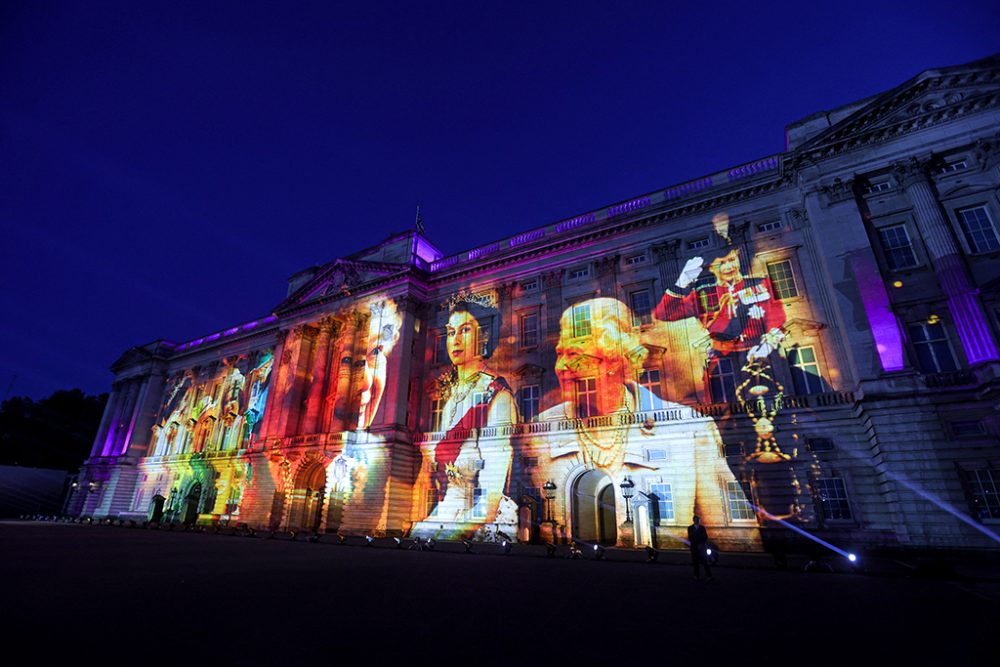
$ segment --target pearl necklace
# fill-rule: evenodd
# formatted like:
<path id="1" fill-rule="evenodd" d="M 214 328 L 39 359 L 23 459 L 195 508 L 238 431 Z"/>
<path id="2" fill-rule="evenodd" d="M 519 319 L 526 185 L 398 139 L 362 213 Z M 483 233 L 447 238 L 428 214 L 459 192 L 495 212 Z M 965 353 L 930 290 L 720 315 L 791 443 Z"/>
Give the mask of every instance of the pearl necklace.
<path id="1" fill-rule="evenodd" d="M 628 420 L 620 420 L 609 445 L 602 444 L 599 439 L 590 433 L 585 426 L 585 420 L 580 420 L 576 430 L 582 445 L 581 449 L 585 462 L 592 462 L 594 466 L 604 469 L 610 467 L 620 465 L 623 460 L 626 447 L 629 425 Z M 611 415 L 630 414 L 634 412 L 630 405 L 630 394 L 626 391 L 623 407 Z"/>

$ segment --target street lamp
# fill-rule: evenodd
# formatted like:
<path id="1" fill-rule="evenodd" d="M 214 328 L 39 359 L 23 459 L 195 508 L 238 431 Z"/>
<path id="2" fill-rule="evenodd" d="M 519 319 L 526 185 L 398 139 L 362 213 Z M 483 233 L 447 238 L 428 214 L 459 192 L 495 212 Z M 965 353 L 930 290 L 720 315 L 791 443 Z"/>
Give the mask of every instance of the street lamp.
<path id="1" fill-rule="evenodd" d="M 555 497 L 555 492 L 557 487 L 553 481 L 549 480 L 544 483 L 543 488 L 546 501 L 546 521 L 550 523 L 554 523 L 553 516 L 552 518 L 551 504 Z"/>
<path id="2" fill-rule="evenodd" d="M 633 495 L 635 484 L 629 477 L 625 477 L 620 484 L 621 491 L 626 504 L 626 523 L 631 523 L 630 506 L 630 500 Z"/>

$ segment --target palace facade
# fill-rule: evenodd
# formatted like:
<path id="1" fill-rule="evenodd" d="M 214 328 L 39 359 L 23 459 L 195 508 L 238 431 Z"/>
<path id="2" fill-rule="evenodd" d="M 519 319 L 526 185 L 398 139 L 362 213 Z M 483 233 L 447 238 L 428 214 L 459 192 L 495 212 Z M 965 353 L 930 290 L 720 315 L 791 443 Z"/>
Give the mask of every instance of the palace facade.
<path id="1" fill-rule="evenodd" d="M 995 547 L 1000 506 L 1000 57 L 928 71 L 886 92 L 788 125 L 786 151 L 445 257 L 420 229 L 393 235 L 378 245 L 292 275 L 286 299 L 263 317 L 183 343 L 161 340 L 131 349 L 115 362 L 113 390 L 95 443 L 67 505 L 75 515 L 196 523 L 232 522 L 273 529 L 452 539 L 568 540 L 680 549 L 696 512 L 721 548 L 756 550 L 814 536 L 842 550 L 882 546 Z"/>

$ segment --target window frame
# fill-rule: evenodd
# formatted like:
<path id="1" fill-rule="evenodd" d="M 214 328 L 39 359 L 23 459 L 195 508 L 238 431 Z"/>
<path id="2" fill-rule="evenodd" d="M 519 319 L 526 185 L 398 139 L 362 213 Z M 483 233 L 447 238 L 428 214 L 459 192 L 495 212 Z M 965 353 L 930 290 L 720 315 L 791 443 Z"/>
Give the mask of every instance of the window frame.
<path id="1" fill-rule="evenodd" d="M 750 485 L 738 480 L 734 481 L 727 480 L 726 485 L 724 490 L 727 515 L 732 523 L 741 523 L 756 522 L 756 514 L 752 497 L 752 489 Z M 740 490 L 742 498 L 733 498 L 734 486 Z M 750 516 L 741 516 L 745 513 L 749 513 Z"/>
<path id="2" fill-rule="evenodd" d="M 793 346 L 786 351 L 786 359 L 793 387 L 798 396 L 824 393 L 824 379 L 819 355 L 814 344 Z M 808 350 L 812 353 L 813 361 L 804 363 L 793 363 L 792 357 L 793 353 L 800 360 L 802 350 Z M 806 366 L 815 366 L 817 372 L 812 376 L 817 384 L 817 389 L 812 391 L 808 385 L 810 374 L 802 368 Z M 804 392 L 800 384 L 800 373 L 806 386 Z"/>
<path id="3" fill-rule="evenodd" d="M 655 496 L 657 505 L 657 516 L 658 520 L 657 525 L 672 525 L 677 523 L 677 517 L 676 510 L 674 506 L 674 497 L 671 483 L 666 481 L 649 481 L 647 489 L 647 493 L 651 496 Z M 666 497 L 661 496 L 656 487 L 666 487 L 665 493 Z M 669 508 L 669 516 L 665 516 L 664 505 Z"/>
<path id="4" fill-rule="evenodd" d="M 799 288 L 795 273 L 795 269 L 791 257 L 784 257 L 782 258 L 769 261 L 765 261 L 765 271 L 774 291 L 774 298 L 780 301 L 785 302 L 796 299 L 801 298 L 802 293 Z M 795 293 L 785 296 L 779 295 L 778 282 L 774 278 L 771 271 L 772 266 L 782 265 L 786 263 L 788 271 L 787 281 L 790 281 L 792 289 Z"/>
<path id="5" fill-rule="evenodd" d="M 1000 253 L 1000 232 L 991 212 L 989 202 L 981 201 L 977 203 L 961 206 L 954 209 L 955 221 L 958 225 L 958 229 L 967 254 L 976 256 Z M 963 213 L 973 210 L 982 210 L 985 214 L 989 229 L 992 233 L 995 247 L 988 249 L 973 248 L 969 230 L 966 226 Z"/>
<path id="6" fill-rule="evenodd" d="M 528 309 L 518 312 L 518 344 L 520 349 L 525 351 L 530 350 L 534 350 L 539 347 L 541 338 L 541 319 L 539 306 Z M 530 318 L 534 318 L 535 323 L 534 336 L 534 343 L 525 343 L 525 322 Z"/>
<path id="7" fill-rule="evenodd" d="M 591 304 L 584 303 L 582 304 L 579 303 L 572 306 L 573 330 L 573 337 L 578 338 L 592 335 L 593 331 L 593 312 Z M 587 315 L 586 318 L 577 318 L 578 310 L 586 308 Z M 586 331 L 582 332 L 582 323 L 586 322 Z"/>
<path id="8" fill-rule="evenodd" d="M 541 389 L 540 384 L 527 384 L 520 387 L 518 391 L 518 409 L 520 413 L 521 420 L 524 422 L 532 422 L 536 421 L 540 413 L 540 405 Z M 525 390 L 535 390 L 535 396 L 527 398 L 528 402 L 533 401 L 535 405 L 534 413 L 530 417 L 526 416 L 524 408 L 525 402 Z"/>
<path id="9" fill-rule="evenodd" d="M 916 245 L 913 237 L 910 233 L 909 226 L 906 221 L 900 221 L 878 226 L 875 230 L 878 237 L 879 249 L 886 269 L 891 272 L 899 272 L 908 271 L 919 267 L 923 264 L 918 254 Z M 896 230 L 897 228 L 901 230 L 906 239 L 906 245 L 912 258 L 912 264 L 894 266 L 891 259 L 893 251 L 898 251 L 902 246 L 895 247 L 891 248 L 887 247 L 883 233 L 889 230 Z"/>
<path id="10" fill-rule="evenodd" d="M 821 514 L 824 523 L 854 523 L 855 515 L 850 499 L 851 495 L 846 479 L 840 475 L 818 476 L 814 481 L 814 490 Z M 841 487 L 837 490 L 843 494 L 831 499 L 828 495 L 827 486 L 822 482 L 830 482 L 833 487 Z M 834 502 L 838 503 L 838 507 L 835 511 L 831 506 Z M 846 508 L 846 516 L 842 515 Z M 835 512 L 839 516 L 834 516 Z"/>
<path id="11" fill-rule="evenodd" d="M 632 323 L 633 327 L 651 326 L 653 323 L 653 313 L 655 306 L 653 298 L 653 291 L 647 287 L 642 287 L 628 291 L 628 304 L 632 314 Z M 648 310 L 641 314 L 636 308 L 634 298 L 637 294 L 646 294 Z"/>
<path id="12" fill-rule="evenodd" d="M 717 374 L 706 372 L 706 390 L 710 404 L 716 404 L 731 403 L 736 401 L 736 369 L 731 358 L 727 357 L 719 357 L 711 370 L 718 370 L 723 362 L 728 363 L 730 370 L 727 372 L 721 372 Z M 724 400 L 718 400 L 714 390 L 712 381 L 717 375 L 719 378 L 730 377 L 732 384 L 731 395 Z M 710 360 L 706 360 L 706 366 L 712 363 Z M 729 385 L 726 385 L 722 387 L 724 389 Z M 710 371 L 707 367 L 705 371 Z"/>
<path id="13" fill-rule="evenodd" d="M 942 319 L 934 323 L 925 321 L 908 323 L 906 326 L 907 338 L 912 349 L 914 365 L 924 375 L 933 375 L 961 370 L 962 365 L 953 345 L 948 327 Z M 940 364 L 934 347 L 929 347 L 935 362 L 936 370 L 925 369 L 921 361 L 918 345 L 928 345 L 943 341 L 954 365 L 951 369 L 940 368 Z M 944 337 L 921 341 L 916 340 L 913 332 L 916 327 L 939 327 Z"/>

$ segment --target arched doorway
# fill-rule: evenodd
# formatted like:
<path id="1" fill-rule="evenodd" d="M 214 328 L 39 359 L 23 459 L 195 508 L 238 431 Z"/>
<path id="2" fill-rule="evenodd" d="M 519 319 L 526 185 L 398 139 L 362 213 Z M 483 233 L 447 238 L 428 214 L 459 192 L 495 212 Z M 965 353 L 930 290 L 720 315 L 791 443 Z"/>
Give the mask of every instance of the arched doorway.
<path id="1" fill-rule="evenodd" d="M 294 481 L 294 487 L 291 492 L 291 504 L 289 509 L 288 528 L 312 531 L 318 531 L 321 524 L 326 485 L 326 468 L 320 462 L 315 462 L 302 468 Z"/>
<path id="2" fill-rule="evenodd" d="M 617 523 L 615 503 L 615 490 L 611 478 L 605 473 L 599 470 L 591 470 L 579 477 L 573 487 L 572 505 L 573 537 L 581 541 L 605 544 L 615 544 L 617 540 Z"/>
<path id="3" fill-rule="evenodd" d="M 199 513 L 199 505 L 201 500 L 202 490 L 202 483 L 196 482 L 190 488 L 184 499 L 182 518 L 182 523 L 186 525 L 194 525 L 197 521 Z"/>

